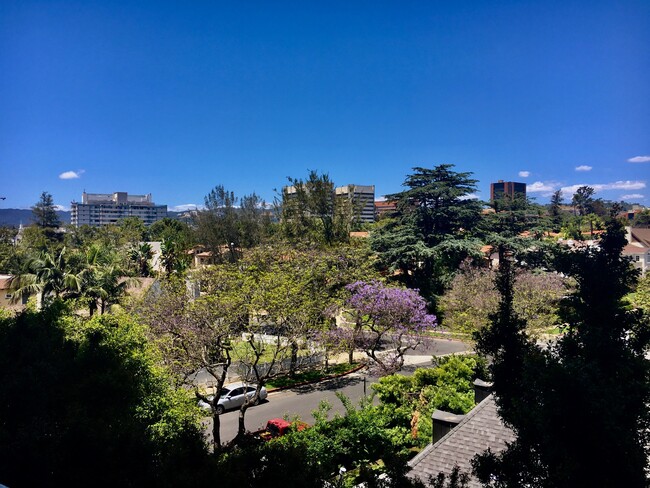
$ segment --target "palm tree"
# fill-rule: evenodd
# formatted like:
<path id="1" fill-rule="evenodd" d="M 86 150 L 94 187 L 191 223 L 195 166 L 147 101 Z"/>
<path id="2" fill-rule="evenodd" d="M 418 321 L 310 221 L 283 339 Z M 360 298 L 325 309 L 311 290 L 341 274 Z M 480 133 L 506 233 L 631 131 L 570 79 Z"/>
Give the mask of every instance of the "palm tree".
<path id="1" fill-rule="evenodd" d="M 86 250 L 85 267 L 81 274 L 82 278 L 81 294 L 87 302 L 91 317 L 99 307 L 101 315 L 105 312 L 107 306 L 116 303 L 125 292 L 127 287 L 137 280 L 133 279 L 122 279 L 124 274 L 123 270 L 118 264 L 118 256 L 105 247 L 93 245 Z"/>
<path id="2" fill-rule="evenodd" d="M 167 275 L 171 275 L 173 273 L 182 273 L 188 266 L 186 253 L 185 255 L 182 248 L 177 242 L 167 239 L 163 239 L 161 246 L 161 262 Z"/>
<path id="3" fill-rule="evenodd" d="M 147 277 L 151 275 L 151 270 L 150 261 L 153 256 L 153 251 L 151 245 L 145 242 L 132 247 L 129 252 L 129 258 L 136 264 L 138 275 L 143 277 Z"/>
<path id="4" fill-rule="evenodd" d="M 36 294 L 40 304 L 45 304 L 47 299 L 52 296 L 56 298 L 65 298 L 78 296 L 82 289 L 82 275 L 74 270 L 71 262 L 67 259 L 65 246 L 58 252 L 42 251 L 38 256 L 29 260 L 27 264 L 27 273 L 15 276 L 11 286 L 14 291 L 13 301 L 17 301 L 30 294 Z"/>
<path id="5" fill-rule="evenodd" d="M 101 314 L 104 314 L 108 306 L 118 302 L 119 298 L 125 294 L 127 288 L 136 278 L 125 279 L 121 279 L 123 275 L 120 269 L 114 265 L 108 264 L 98 267 L 88 274 L 83 295 L 88 301 L 89 310 L 91 317 L 98 308 Z"/>

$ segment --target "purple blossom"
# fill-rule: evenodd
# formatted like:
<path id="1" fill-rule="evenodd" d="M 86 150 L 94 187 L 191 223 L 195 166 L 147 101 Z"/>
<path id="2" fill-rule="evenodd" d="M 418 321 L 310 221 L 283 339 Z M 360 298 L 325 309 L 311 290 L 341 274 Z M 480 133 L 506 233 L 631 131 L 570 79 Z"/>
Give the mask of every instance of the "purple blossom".
<path id="1" fill-rule="evenodd" d="M 356 346 L 364 351 L 382 370 L 389 372 L 400 369 L 403 364 L 403 356 L 408 349 L 414 349 L 426 339 L 425 333 L 436 326 L 436 316 L 427 313 L 425 300 L 418 294 L 417 290 L 389 287 L 377 281 L 367 282 L 359 281 L 346 286 L 351 295 L 345 303 L 355 319 L 354 339 Z"/>

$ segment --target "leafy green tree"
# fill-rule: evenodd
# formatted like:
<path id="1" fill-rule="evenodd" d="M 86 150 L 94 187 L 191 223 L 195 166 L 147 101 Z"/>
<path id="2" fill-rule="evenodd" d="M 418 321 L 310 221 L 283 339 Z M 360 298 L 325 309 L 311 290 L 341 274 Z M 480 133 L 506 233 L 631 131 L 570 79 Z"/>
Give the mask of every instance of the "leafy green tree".
<path id="1" fill-rule="evenodd" d="M 502 297 L 498 310 L 492 317 L 492 325 L 478 333 L 477 350 L 494 358 L 491 369 L 499 412 L 505 423 L 513 429 L 517 439 L 498 455 L 487 451 L 476 460 L 475 473 L 487 486 L 538 486 L 542 487 L 604 486 L 646 486 L 650 416 L 647 406 L 650 399 L 650 364 L 645 357 L 650 345 L 649 320 L 639 312 L 629 311 L 623 299 L 636 281 L 636 274 L 620 253 L 626 241 L 619 222 L 610 221 L 599 246 L 568 253 L 560 258 L 559 269 L 577 280 L 577 290 L 566 299 L 561 316 L 566 325 L 566 334 L 554 344 L 541 348 L 522 333 L 526 325 L 514 310 L 514 275 L 510 260 L 505 260 L 499 270 L 496 285 Z"/>
<path id="2" fill-rule="evenodd" d="M 395 374 L 383 377 L 371 387 L 381 401 L 381 408 L 385 408 L 392 419 L 389 425 L 398 426 L 410 430 L 410 435 L 416 444 L 423 446 L 430 442 L 432 435 L 432 414 L 435 408 L 459 414 L 464 414 L 470 411 L 474 405 L 473 380 L 477 378 L 487 378 L 485 361 L 475 356 L 451 356 L 436 359 L 433 368 L 417 368 L 412 376 L 406 376 Z"/>
<path id="3" fill-rule="evenodd" d="M 44 229 L 55 229 L 61 226 L 61 222 L 56 212 L 56 209 L 53 200 L 52 195 L 44 191 L 41 195 L 39 200 L 32 208 L 32 218 L 35 225 Z"/>
<path id="4" fill-rule="evenodd" d="M 419 167 L 413 168 L 414 173 L 406 178 L 404 185 L 407 189 L 399 193 L 385 196 L 389 200 L 397 202 L 396 218 L 372 234 L 371 246 L 379 255 L 379 266 L 410 288 L 418 288 L 435 309 L 435 297 L 442 293 L 462 260 L 469 256 L 479 257 L 480 242 L 468 238 L 480 220 L 481 204 L 471 197 L 476 190 L 476 180 L 471 178 L 471 173 L 453 171 L 453 165 L 443 164 L 430 169 Z"/>
<path id="5" fill-rule="evenodd" d="M 23 257 L 14 243 L 14 240 L 18 230 L 14 228 L 2 226 L 0 229 L 0 273 L 7 274 L 15 274 L 20 272 L 21 264 L 22 266 Z"/>
<path id="6" fill-rule="evenodd" d="M 413 222 L 422 235 L 427 245 L 432 246 L 438 244 L 444 237 L 472 229 L 478 223 L 480 216 L 480 203 L 471 197 L 476 190 L 476 180 L 471 178 L 472 173 L 452 171 L 453 165 L 443 164 L 430 169 L 419 167 L 413 168 L 414 174 L 408 175 L 403 185 L 408 188 L 400 193 L 385 196 L 387 200 L 397 202 L 398 212 L 404 217 Z"/>
<path id="7" fill-rule="evenodd" d="M 187 248 L 193 243 L 193 231 L 187 223 L 167 217 L 155 222 L 147 229 L 148 241 L 158 241 L 169 240 L 180 243 L 183 248 Z"/>
<path id="8" fill-rule="evenodd" d="M 454 279 L 450 288 L 441 299 L 440 304 L 443 314 L 442 326 L 451 331 L 470 335 L 489 324 L 489 316 L 495 312 L 498 306 L 499 296 L 494 286 L 494 271 L 465 264 Z M 514 309 L 527 323 L 526 333 L 538 337 L 543 332 L 560 325 L 559 310 L 559 302 L 566 293 L 569 285 L 568 281 L 556 273 L 546 272 L 535 272 L 524 269 L 518 269 L 514 292 Z"/>
<path id="9" fill-rule="evenodd" d="M 133 216 L 118 220 L 117 226 L 121 233 L 122 241 L 126 244 L 135 245 L 145 239 L 147 232 L 146 226 L 141 218 Z"/>
<path id="10" fill-rule="evenodd" d="M 159 293 L 147 295 L 137 312 L 149 326 L 152 334 L 160 346 L 165 363 L 180 379 L 179 387 L 190 385 L 197 399 L 209 405 L 211 409 L 213 442 L 213 452 L 218 455 L 221 450 L 219 399 L 232 361 L 231 342 L 236 330 L 234 326 L 236 315 L 232 311 L 233 304 L 228 298 L 223 296 L 224 289 L 193 301 L 184 282 L 177 278 L 163 281 Z M 205 370 L 213 379 L 213 386 L 209 393 L 204 385 L 198 384 L 193 379 L 201 370 Z M 225 278 L 224 273 L 219 273 L 220 277 Z M 228 284 L 231 280 L 220 282 Z"/>
<path id="11" fill-rule="evenodd" d="M 345 243 L 349 241 L 349 234 L 352 216 L 347 200 L 335 198 L 334 183 L 327 174 L 319 175 L 317 171 L 311 170 L 306 180 L 288 177 L 289 185 L 282 190 L 280 207 L 281 213 L 281 227 L 283 236 L 291 242 L 307 242 L 323 244 L 330 246 L 336 243 Z"/>
<path id="12" fill-rule="evenodd" d="M 644 210 L 634 215 L 632 223 L 632 227 L 641 228 L 646 228 L 650 227 L 650 210 Z"/>
<path id="13" fill-rule="evenodd" d="M 197 240 L 203 245 L 208 247 L 218 261 L 227 262 L 235 262 L 240 256 L 241 249 L 251 247 L 259 243 L 263 235 L 264 223 L 267 218 L 265 214 L 265 205 L 262 199 L 255 194 L 244 196 L 241 200 L 241 209 L 239 206 L 240 200 L 235 196 L 234 192 L 228 191 L 221 185 L 217 185 L 205 198 L 205 209 L 198 212 L 195 219 Z"/>
<path id="14" fill-rule="evenodd" d="M 561 228 L 563 221 L 563 213 L 561 207 L 564 199 L 563 198 L 562 190 L 556 190 L 552 195 L 550 200 L 549 211 L 553 226 L 553 230 L 558 233 Z"/>
<path id="15" fill-rule="evenodd" d="M 172 390 L 168 375 L 159 365 L 157 352 L 146 342 L 143 328 L 127 316 L 102 316 L 87 322 L 64 313 L 58 303 L 41 312 L 28 311 L 20 315 L 0 319 L 0 423 L 0 470 L 3 482 L 11 486 L 89 486 L 192 486 L 191 479 L 201 471 L 206 454 L 195 405 L 183 389 Z"/>
<path id="16" fill-rule="evenodd" d="M 83 249 L 93 244 L 97 240 L 98 228 L 85 224 L 79 227 L 71 226 L 67 226 L 64 241 L 65 248 L 78 250 Z"/>
<path id="17" fill-rule="evenodd" d="M 585 215 L 589 213 L 593 213 L 593 206 L 594 202 L 593 195 L 595 192 L 594 188 L 585 185 L 578 188 L 574 194 L 572 198 L 572 204 L 574 208 L 577 215 L 581 216 Z"/>
<path id="18" fill-rule="evenodd" d="M 646 314 L 650 315 L 650 273 L 646 272 L 639 280 L 633 293 L 628 296 L 629 300 L 633 306 L 642 309 Z"/>

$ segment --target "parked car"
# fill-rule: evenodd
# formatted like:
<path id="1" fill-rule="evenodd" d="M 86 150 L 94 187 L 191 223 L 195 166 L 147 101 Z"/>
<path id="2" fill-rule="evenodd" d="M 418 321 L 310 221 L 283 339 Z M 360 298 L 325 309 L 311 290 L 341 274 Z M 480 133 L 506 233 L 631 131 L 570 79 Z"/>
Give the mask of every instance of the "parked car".
<path id="1" fill-rule="evenodd" d="M 253 398 L 255 395 L 256 385 L 241 383 L 234 383 L 223 387 L 216 408 L 216 412 L 220 415 L 227 410 L 238 408 L 245 403 L 247 398 Z M 266 388 L 262 386 L 258 396 L 253 404 L 256 405 L 261 401 L 266 399 L 268 395 Z M 210 406 L 207 402 L 199 401 L 199 406 L 207 410 L 211 410 Z M 209 396 L 210 400 L 213 400 L 214 396 Z"/>

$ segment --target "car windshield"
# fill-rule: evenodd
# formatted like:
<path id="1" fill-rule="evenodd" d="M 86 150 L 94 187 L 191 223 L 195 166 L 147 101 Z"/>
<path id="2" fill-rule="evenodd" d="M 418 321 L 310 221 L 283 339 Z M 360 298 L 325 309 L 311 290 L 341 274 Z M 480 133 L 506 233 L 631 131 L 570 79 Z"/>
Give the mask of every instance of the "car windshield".
<path id="1" fill-rule="evenodd" d="M 222 388 L 220 395 L 220 397 L 223 397 L 227 395 L 230 391 L 228 388 Z"/>

